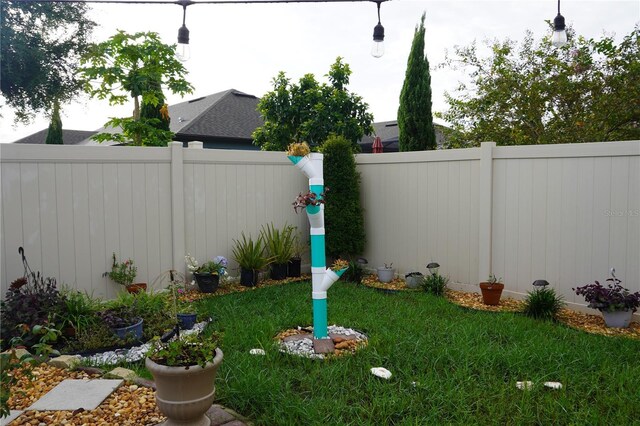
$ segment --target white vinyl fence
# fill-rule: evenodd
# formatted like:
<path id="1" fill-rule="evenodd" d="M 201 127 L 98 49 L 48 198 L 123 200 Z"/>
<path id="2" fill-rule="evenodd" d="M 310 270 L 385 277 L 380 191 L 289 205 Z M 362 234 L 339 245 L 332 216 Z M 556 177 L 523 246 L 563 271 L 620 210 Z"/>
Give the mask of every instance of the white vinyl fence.
<path id="1" fill-rule="evenodd" d="M 585 304 L 570 288 L 606 278 L 609 268 L 613 266 L 626 287 L 640 291 L 640 141 L 564 145 L 501 147 L 485 142 L 482 147 L 460 150 L 357 155 L 367 235 L 366 257 L 371 268 L 391 262 L 400 275 L 415 270 L 426 273 L 425 264 L 437 260 L 455 287 L 475 289 L 478 281 L 486 279 L 490 272 L 503 279 L 510 295 L 525 295 L 534 279 L 545 278 L 571 303 Z M 256 236 L 262 224 L 294 224 L 304 236 L 308 229 L 305 215 L 295 215 L 290 204 L 297 193 L 306 190 L 307 182 L 281 153 L 197 149 L 198 143 L 187 149 L 176 143 L 166 148 L 0 145 L 2 235 L 0 273 L 3 295 L 12 280 L 23 274 L 17 248 L 24 245 L 31 267 L 73 287 L 111 298 L 119 288 L 101 275 L 109 268 L 111 253 L 135 259 L 140 280 L 150 282 L 161 272 L 173 268 L 184 270 L 184 255 L 188 252 L 201 261 L 220 255 L 230 258 L 233 242 L 243 231 Z"/>

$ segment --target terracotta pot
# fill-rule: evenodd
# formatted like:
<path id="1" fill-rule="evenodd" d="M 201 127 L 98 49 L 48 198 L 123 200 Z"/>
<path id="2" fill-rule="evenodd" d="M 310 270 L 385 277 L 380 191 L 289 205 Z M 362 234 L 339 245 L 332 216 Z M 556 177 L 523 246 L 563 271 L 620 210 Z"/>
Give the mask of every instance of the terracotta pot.
<path id="1" fill-rule="evenodd" d="M 156 402 L 159 409 L 168 419 L 163 425 L 178 425 L 185 426 L 210 425 L 210 420 L 205 414 L 214 401 L 216 372 L 223 359 L 223 352 L 218 348 L 215 353 L 213 361 L 206 364 L 204 368 L 197 365 L 186 367 L 170 367 L 158 364 L 146 357 L 145 366 L 154 377 L 156 388 Z"/>
<path id="2" fill-rule="evenodd" d="M 500 301 L 501 295 L 504 288 L 504 283 L 497 283 L 481 282 L 479 285 L 481 289 L 483 299 L 483 303 L 487 305 L 498 305 Z"/>
<path id="3" fill-rule="evenodd" d="M 146 292 L 147 287 L 147 283 L 134 283 L 126 286 L 127 291 L 131 294 L 136 294 L 140 292 Z"/>

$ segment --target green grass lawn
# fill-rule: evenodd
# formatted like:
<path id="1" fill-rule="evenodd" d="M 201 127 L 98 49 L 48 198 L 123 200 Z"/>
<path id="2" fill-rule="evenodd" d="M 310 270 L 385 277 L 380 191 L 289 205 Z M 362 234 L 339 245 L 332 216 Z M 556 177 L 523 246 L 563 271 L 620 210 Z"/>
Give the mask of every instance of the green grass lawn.
<path id="1" fill-rule="evenodd" d="M 223 333 L 224 361 L 218 373 L 216 400 L 262 425 L 331 425 L 542 424 L 588 424 L 627 425 L 640 423 L 640 341 L 591 335 L 555 324 L 539 322 L 518 314 L 485 312 L 463 309 L 440 298 L 421 293 L 386 294 L 340 281 L 329 290 L 329 323 L 358 329 L 369 335 L 369 345 L 354 355 L 322 361 L 305 359 L 279 353 L 272 337 L 282 330 L 312 323 L 310 283 L 297 283 L 211 298 L 201 302 L 200 307 L 216 317 L 215 328 Z M 394 374 L 389 381 L 371 375 L 370 367 L 386 367 Z M 519 391 L 514 383 L 530 379 L 536 386 L 530 391 Z M 556 391 L 542 387 L 544 381 L 562 381 L 564 389 Z M 265 348 L 267 356 L 251 356 L 248 351 L 253 348 Z"/>

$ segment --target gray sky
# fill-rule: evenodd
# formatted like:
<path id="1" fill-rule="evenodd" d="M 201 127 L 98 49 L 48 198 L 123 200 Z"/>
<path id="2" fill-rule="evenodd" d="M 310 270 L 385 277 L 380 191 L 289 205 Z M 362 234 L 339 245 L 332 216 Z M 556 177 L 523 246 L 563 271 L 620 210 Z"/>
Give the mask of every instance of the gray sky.
<path id="1" fill-rule="evenodd" d="M 343 3 L 239 5 L 193 5 L 187 8 L 186 24 L 190 31 L 191 59 L 185 63 L 189 73 L 188 79 L 196 89 L 186 100 L 233 88 L 259 97 L 271 89 L 271 80 L 281 69 L 295 82 L 305 73 L 313 73 L 321 82 L 337 56 L 342 56 L 353 71 L 349 88 L 368 103 L 376 122 L 395 119 L 413 33 L 422 13 L 426 10 L 426 52 L 432 68 L 433 110 L 438 111 L 445 109 L 443 92 L 452 90 L 465 74 L 443 69 L 433 69 L 455 45 L 465 46 L 475 41 L 511 38 L 520 41 L 528 28 L 539 38 L 549 30 L 544 20 L 553 20 L 557 11 L 557 0 L 485 1 L 467 1 L 393 0 L 381 4 L 381 20 L 385 30 L 385 55 L 378 60 L 370 55 L 373 29 L 377 22 L 375 2 Z M 120 29 L 130 32 L 157 31 L 165 43 L 175 43 L 182 18 L 182 8 L 176 5 L 93 5 L 92 17 L 99 25 L 94 34 L 95 41 L 103 41 Z M 599 37 L 604 33 L 617 35 L 618 39 L 629 33 L 640 20 L 640 0 L 615 1 L 611 0 L 586 1 L 561 0 L 561 13 L 578 34 L 587 37 Z M 99 128 L 109 117 L 130 115 L 133 104 L 113 108 L 105 101 L 89 100 L 85 96 L 76 103 L 63 106 L 62 119 L 64 129 L 91 130 Z M 47 127 L 49 121 L 42 115 L 30 126 L 13 125 L 13 118 L 5 105 L 0 125 L 0 142 L 10 142 Z M 170 104 L 183 101 L 179 96 L 167 96 Z"/>

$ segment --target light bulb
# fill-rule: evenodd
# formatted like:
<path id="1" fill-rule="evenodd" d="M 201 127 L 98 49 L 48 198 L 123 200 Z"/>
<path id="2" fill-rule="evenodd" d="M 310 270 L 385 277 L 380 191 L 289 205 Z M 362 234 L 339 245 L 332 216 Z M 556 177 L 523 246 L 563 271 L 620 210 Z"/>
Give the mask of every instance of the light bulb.
<path id="1" fill-rule="evenodd" d="M 382 41 L 374 41 L 373 44 L 371 51 L 371 55 L 376 58 L 379 58 L 383 56 L 385 51 L 384 46 L 384 42 Z"/>
<path id="2" fill-rule="evenodd" d="M 176 49 L 176 55 L 179 60 L 184 62 L 190 59 L 190 48 L 189 44 L 179 43 L 178 42 Z"/>
<path id="3" fill-rule="evenodd" d="M 561 29 L 563 30 L 554 30 L 552 37 L 552 45 L 558 48 L 562 47 L 563 46 L 567 43 L 567 33 L 565 29 Z"/>

